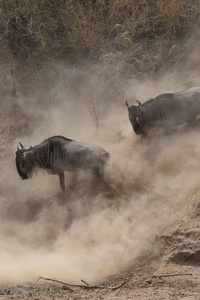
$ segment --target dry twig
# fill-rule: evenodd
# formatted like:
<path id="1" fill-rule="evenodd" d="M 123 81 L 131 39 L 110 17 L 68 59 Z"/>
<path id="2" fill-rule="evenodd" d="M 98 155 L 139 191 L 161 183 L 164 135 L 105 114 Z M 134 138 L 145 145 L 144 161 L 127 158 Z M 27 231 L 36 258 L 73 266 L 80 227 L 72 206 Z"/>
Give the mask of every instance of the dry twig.
<path id="1" fill-rule="evenodd" d="M 159 277 L 164 277 L 179 276 L 184 276 L 188 275 L 193 276 L 196 280 L 197 276 L 195 274 L 191 273 L 173 273 L 171 274 L 163 274 L 153 275 L 152 277 L 156 278 Z"/>
<path id="2" fill-rule="evenodd" d="M 82 282 L 88 286 L 90 285 L 85 281 L 81 279 Z"/>
<path id="3" fill-rule="evenodd" d="M 72 284 L 66 283 L 55 279 L 45 278 L 41 276 L 39 276 L 39 277 L 35 283 L 36 283 L 40 280 L 42 279 L 42 280 L 54 282 L 62 284 L 69 287 L 77 287 L 87 289 L 108 289 L 115 290 L 122 287 L 123 286 L 129 281 L 127 280 L 123 282 L 119 285 L 111 287 L 103 286 L 94 285 L 90 285 L 86 282 L 84 280 L 80 280 L 86 285 L 82 285 Z"/>

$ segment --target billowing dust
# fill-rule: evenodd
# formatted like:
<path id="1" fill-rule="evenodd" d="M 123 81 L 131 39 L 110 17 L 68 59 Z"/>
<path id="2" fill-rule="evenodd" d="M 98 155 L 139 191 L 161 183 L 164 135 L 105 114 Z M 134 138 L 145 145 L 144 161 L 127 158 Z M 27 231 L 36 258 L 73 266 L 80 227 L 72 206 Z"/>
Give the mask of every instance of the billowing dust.
<path id="1" fill-rule="evenodd" d="M 151 247 L 156 235 L 166 227 L 180 218 L 188 195 L 200 183 L 200 140 L 197 128 L 189 129 L 180 128 L 178 132 L 168 136 L 157 136 L 153 139 L 141 142 L 139 137 L 135 135 L 129 122 L 123 98 L 116 101 L 111 99 L 109 105 L 107 99 L 98 98 L 93 87 L 94 99 L 89 102 L 88 94 L 77 95 L 77 91 L 60 91 L 59 87 L 54 92 L 57 97 L 56 104 L 34 104 L 34 99 L 19 99 L 20 110 L 28 115 L 30 119 L 31 134 L 15 134 L 16 139 L 10 139 L 9 133 L 17 129 L 11 113 L 1 130 L 1 165 L 0 187 L 1 191 L 0 230 L 0 282 L 21 282 L 34 281 L 40 276 L 54 278 L 67 282 L 80 283 L 81 278 L 91 283 L 131 266 L 143 252 Z M 30 180 L 22 181 L 17 172 L 14 159 L 18 140 L 26 147 L 33 146 L 54 135 L 62 135 L 79 141 L 97 144 L 110 152 L 111 158 L 105 170 L 105 182 L 100 182 L 89 173 L 83 172 L 76 174 L 66 174 L 67 203 L 63 206 L 58 176 L 39 173 Z M 136 96 L 143 100 L 156 95 L 163 88 L 163 82 L 154 89 L 151 83 L 136 88 L 133 84 L 127 89 L 127 97 Z M 98 126 L 92 109 L 97 108 Z M 177 87 L 172 86 L 171 91 L 177 91 Z M 90 82 L 92 86 L 97 86 L 97 82 Z M 22 121 L 18 115 L 18 123 Z M 86 90 L 92 88 L 88 85 Z M 8 126 L 12 127 L 9 132 Z M 168 89 L 162 91 L 167 93 Z"/>

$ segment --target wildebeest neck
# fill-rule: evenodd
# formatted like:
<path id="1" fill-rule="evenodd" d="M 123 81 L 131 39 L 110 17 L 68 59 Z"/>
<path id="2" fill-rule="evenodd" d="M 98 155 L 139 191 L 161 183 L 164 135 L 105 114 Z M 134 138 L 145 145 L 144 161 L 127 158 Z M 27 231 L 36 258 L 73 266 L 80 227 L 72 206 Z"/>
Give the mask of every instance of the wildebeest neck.
<path id="1" fill-rule="evenodd" d="M 35 167 L 46 168 L 44 169 L 52 168 L 54 161 L 60 157 L 62 152 L 61 150 L 62 146 L 61 144 L 55 141 L 46 142 L 46 141 L 39 145 L 32 148 L 27 149 L 25 153 L 26 153 L 26 159 L 30 166 Z"/>

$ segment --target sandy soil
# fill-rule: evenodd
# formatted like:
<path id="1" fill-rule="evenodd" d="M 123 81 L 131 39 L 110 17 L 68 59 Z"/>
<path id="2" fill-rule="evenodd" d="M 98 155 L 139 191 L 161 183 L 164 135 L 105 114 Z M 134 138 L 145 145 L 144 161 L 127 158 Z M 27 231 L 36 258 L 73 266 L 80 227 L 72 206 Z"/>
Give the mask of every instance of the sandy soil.
<path id="1" fill-rule="evenodd" d="M 129 281 L 123 286 L 117 289 L 106 288 L 107 284 L 105 284 L 105 289 L 94 289 L 70 287 L 70 291 L 66 286 L 61 284 L 59 285 L 49 283 L 45 284 L 31 284 L 9 285 L 2 285 L 0 289 L 0 299 L 42 299 L 46 300 L 69 299 L 145 299 L 188 299 L 199 299 L 199 294 L 200 290 L 198 277 L 195 279 L 191 279 L 191 275 L 186 275 L 164 278 L 161 277 L 155 278 L 150 275 L 146 276 L 142 275 L 142 269 L 138 275 L 138 276 L 129 278 Z M 113 279 L 113 284 L 116 282 Z M 191 272 L 191 269 L 187 270 Z"/>
<path id="2" fill-rule="evenodd" d="M 156 151 L 151 144 L 148 151 L 144 148 L 140 158 L 140 164 L 145 164 L 146 172 L 141 181 L 138 165 L 133 161 L 133 169 L 136 174 L 132 183 L 121 170 L 120 176 L 123 176 L 123 181 L 113 177 L 107 186 L 100 187 L 89 177 L 76 179 L 72 177 L 68 184 L 69 193 L 76 195 L 69 199 L 67 208 L 59 205 L 60 194 L 54 180 L 40 183 L 41 179 L 28 182 L 26 186 L 18 177 L 14 164 L 14 147 L 17 137 L 21 136 L 28 140 L 28 136 L 32 131 L 31 126 L 36 124 L 27 121 L 23 115 L 18 113 L 14 117 L 6 107 L 1 117 L 1 137 L 0 150 L 2 155 L 0 184 L 1 190 L 1 226 L 0 237 L 2 242 L 0 280 L 0 300 L 15 299 L 55 299 L 182 299 L 199 299 L 200 285 L 200 228 L 199 224 L 200 212 L 200 188 L 198 182 L 198 163 L 199 155 L 194 143 L 188 151 L 193 151 L 191 156 L 193 160 L 188 163 L 184 172 L 182 166 L 185 158 L 173 139 L 167 149 L 158 143 Z M 65 283 L 59 283 L 43 280 L 36 281 L 42 270 L 51 279 L 60 280 Z M 81 282 L 81 278 L 90 283 L 90 278 L 95 278 L 90 286 L 99 285 L 104 288 L 90 288 Z M 83 285 L 83 287 L 67 286 L 66 282 Z M 145 157 L 149 160 L 150 154 L 154 167 L 150 164 L 149 169 Z M 157 171 L 162 174 L 161 179 L 156 176 Z M 77 277 L 87 273 L 87 278 Z M 133 199 L 137 198 L 141 199 L 133 204 Z M 54 259 L 55 265 L 48 269 Z M 89 263 L 97 269 L 88 268 Z M 173 160 L 173 167 L 167 167 Z M 192 136 L 189 134 L 184 143 Z M 130 151 L 128 142 L 126 151 Z M 159 156 L 155 160 L 155 152 L 157 156 L 160 150 Z M 194 133 L 194 139 L 199 135 Z M 45 262 L 45 256 L 50 257 Z M 191 172 L 187 179 L 188 170 Z M 87 181 L 91 179 L 89 187 Z M 80 273 L 76 271 L 80 266 Z M 178 153 L 177 158 L 174 153 Z M 60 252 L 62 246 L 64 250 Z M 55 277 L 51 277 L 55 272 Z"/>

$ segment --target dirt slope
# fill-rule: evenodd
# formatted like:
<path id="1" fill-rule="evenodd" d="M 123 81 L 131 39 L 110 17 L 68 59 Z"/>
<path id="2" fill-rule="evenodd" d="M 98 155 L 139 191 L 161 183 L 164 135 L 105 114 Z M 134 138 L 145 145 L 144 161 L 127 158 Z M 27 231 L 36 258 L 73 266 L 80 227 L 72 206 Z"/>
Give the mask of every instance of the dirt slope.
<path id="1" fill-rule="evenodd" d="M 0 232 L 2 244 L 1 257 L 2 272 L 1 279 L 1 299 L 57 299 L 61 298 L 110 299 L 151 299 L 194 299 L 199 293 L 199 267 L 200 259 L 198 238 L 200 233 L 199 220 L 199 201 L 200 195 L 199 178 L 198 128 L 179 132 L 175 135 L 157 139 L 146 144 L 139 143 L 135 136 L 122 128 L 120 138 L 106 134 L 98 140 L 111 152 L 112 159 L 106 173 L 107 185 L 101 186 L 89 174 L 69 175 L 67 182 L 70 197 L 66 206 L 62 207 L 58 181 L 55 177 L 39 175 L 26 182 L 21 181 L 15 169 L 14 157 L 17 141 L 22 139 L 27 143 L 37 140 L 38 130 L 46 131 L 48 122 L 46 118 L 42 121 L 30 121 L 19 104 L 14 113 L 10 108 L 9 102 L 2 102 L 0 151 L 1 155 L 0 199 L 1 203 L 1 228 Z M 117 289 L 89 290 L 73 288 L 73 292 L 63 289 L 63 285 L 49 282 L 40 282 L 34 284 L 39 275 L 79 285 L 82 279 L 92 284 L 98 283 L 106 287 L 118 286 L 126 281 L 125 285 Z M 89 130 L 87 137 L 90 142 L 94 141 L 93 132 Z M 77 132 L 77 138 L 82 135 L 82 132 Z M 182 274 L 178 276 L 170 276 L 174 274 Z"/>

